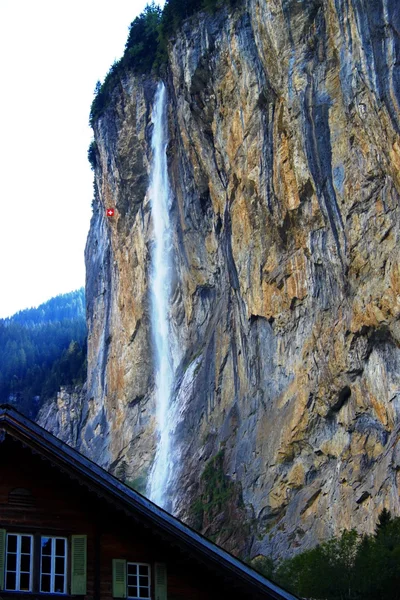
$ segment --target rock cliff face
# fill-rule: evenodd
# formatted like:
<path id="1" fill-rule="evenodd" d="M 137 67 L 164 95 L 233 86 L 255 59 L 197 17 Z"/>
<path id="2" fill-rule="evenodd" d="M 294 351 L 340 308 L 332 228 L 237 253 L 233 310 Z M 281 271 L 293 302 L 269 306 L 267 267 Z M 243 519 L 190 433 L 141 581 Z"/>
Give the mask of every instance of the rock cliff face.
<path id="1" fill-rule="evenodd" d="M 400 324 L 399 209 L 400 187 L 400 9 L 396 0 L 248 0 L 233 13 L 201 14 L 187 21 L 171 43 L 167 75 L 169 144 L 168 149 L 174 248 L 174 290 L 170 316 L 176 374 L 174 398 L 182 416 L 173 436 L 176 453 L 173 512 L 232 551 L 247 557 L 258 554 L 289 555 L 349 528 L 371 532 L 383 506 L 400 515 Z M 94 126 L 98 152 L 95 174 L 96 201 L 86 250 L 89 341 L 87 399 L 80 409 L 77 447 L 142 491 L 155 451 L 154 375 L 149 318 L 149 275 L 152 227 L 147 190 L 151 157 L 151 111 L 157 82 L 148 77 L 126 77 L 114 91 L 112 104 Z M 116 206 L 116 217 L 106 220 L 106 206 Z"/>

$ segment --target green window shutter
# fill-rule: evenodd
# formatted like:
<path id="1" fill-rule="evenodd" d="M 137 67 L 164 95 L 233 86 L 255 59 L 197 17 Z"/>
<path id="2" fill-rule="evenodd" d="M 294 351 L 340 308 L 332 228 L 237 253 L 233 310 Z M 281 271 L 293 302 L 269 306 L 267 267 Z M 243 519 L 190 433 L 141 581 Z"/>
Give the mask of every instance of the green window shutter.
<path id="1" fill-rule="evenodd" d="M 4 585 L 5 565 L 5 559 L 6 537 L 6 532 L 4 529 L 0 529 L 0 590 L 4 590 Z"/>
<path id="2" fill-rule="evenodd" d="M 155 563 L 155 600 L 167 600 L 167 572 L 166 565 L 162 563 Z"/>
<path id="3" fill-rule="evenodd" d="M 71 538 L 71 595 L 86 595 L 87 579 L 87 535 L 73 535 Z"/>
<path id="4" fill-rule="evenodd" d="M 113 585 L 113 598 L 126 598 L 127 596 L 126 568 L 126 561 L 121 559 L 113 559 L 112 563 Z"/>

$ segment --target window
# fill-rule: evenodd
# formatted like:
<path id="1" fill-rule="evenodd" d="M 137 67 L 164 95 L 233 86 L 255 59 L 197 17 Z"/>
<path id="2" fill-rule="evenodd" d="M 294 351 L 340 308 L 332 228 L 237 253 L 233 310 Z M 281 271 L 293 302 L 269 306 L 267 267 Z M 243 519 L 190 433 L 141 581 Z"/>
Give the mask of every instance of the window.
<path id="1" fill-rule="evenodd" d="M 7 534 L 6 543 L 6 555 L 5 578 L 5 589 L 11 591 L 22 591 L 29 592 L 32 588 L 32 561 L 33 539 L 32 535 L 16 534 Z"/>
<path id="2" fill-rule="evenodd" d="M 141 599 L 150 599 L 150 565 L 139 563 L 127 563 L 127 594 L 128 598 Z"/>
<path id="3" fill-rule="evenodd" d="M 1 600 L 1 591 L 44 593 L 42 594 L 57 594 L 86 595 L 87 583 L 87 536 L 83 534 L 73 534 L 71 538 L 45 535 L 33 535 L 25 533 L 8 532 L 0 527 L 0 600 Z M 70 543 L 71 549 L 71 560 L 70 577 L 67 576 L 69 556 L 68 547 Z M 126 597 L 126 567 L 124 563 L 124 597 Z"/>
<path id="4" fill-rule="evenodd" d="M 124 559 L 112 559 L 113 582 L 112 591 L 113 598 L 120 598 L 134 600 L 149 600 L 151 597 L 151 580 L 150 565 L 145 563 L 132 563 L 128 562 Z M 154 563 L 154 577 L 155 597 L 159 600 L 167 600 L 167 569 L 165 563 Z"/>
<path id="5" fill-rule="evenodd" d="M 40 591 L 44 593 L 57 593 L 66 594 L 67 547 L 67 542 L 66 538 L 52 537 L 41 537 L 41 561 L 40 584 Z"/>

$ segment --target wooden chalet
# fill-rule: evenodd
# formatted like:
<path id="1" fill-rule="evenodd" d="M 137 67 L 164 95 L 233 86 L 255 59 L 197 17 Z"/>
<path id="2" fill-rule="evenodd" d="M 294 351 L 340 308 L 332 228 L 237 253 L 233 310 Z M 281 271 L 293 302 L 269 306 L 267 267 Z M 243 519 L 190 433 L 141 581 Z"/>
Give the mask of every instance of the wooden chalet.
<path id="1" fill-rule="evenodd" d="M 88 600 L 110 600 L 114 598 L 128 598 L 138 600 L 248 600 L 277 599 L 294 600 L 294 596 L 283 590 L 128 487 L 82 455 L 7 405 L 0 405 L 0 600 L 73 596 Z"/>

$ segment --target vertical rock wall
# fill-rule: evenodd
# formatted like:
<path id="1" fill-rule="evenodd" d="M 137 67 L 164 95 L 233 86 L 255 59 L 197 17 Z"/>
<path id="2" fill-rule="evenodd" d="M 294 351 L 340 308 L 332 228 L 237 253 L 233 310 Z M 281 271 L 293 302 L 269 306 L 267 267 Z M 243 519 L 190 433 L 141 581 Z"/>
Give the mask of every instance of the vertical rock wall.
<path id="1" fill-rule="evenodd" d="M 167 78 L 170 140 L 168 158 L 172 192 L 172 213 L 175 259 L 171 324 L 180 342 L 173 350 L 176 367 L 176 403 L 174 512 L 235 553 L 286 555 L 352 527 L 371 532 L 379 511 L 385 506 L 399 515 L 400 333 L 399 208 L 400 186 L 400 11 L 395 0 L 379 0 L 367 4 L 359 0 L 248 0 L 230 16 L 224 9 L 214 16 L 204 13 L 186 22 L 171 44 Z M 115 89 L 113 103 L 94 127 L 99 153 L 95 175 L 96 199 L 86 252 L 89 341 L 89 372 L 79 448 L 141 490 L 155 452 L 154 379 L 149 322 L 149 260 L 152 238 L 147 190 L 150 158 L 150 116 L 156 81 L 131 76 Z M 117 207 L 114 219 L 105 218 L 106 206 Z"/>

